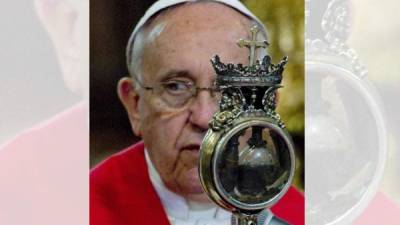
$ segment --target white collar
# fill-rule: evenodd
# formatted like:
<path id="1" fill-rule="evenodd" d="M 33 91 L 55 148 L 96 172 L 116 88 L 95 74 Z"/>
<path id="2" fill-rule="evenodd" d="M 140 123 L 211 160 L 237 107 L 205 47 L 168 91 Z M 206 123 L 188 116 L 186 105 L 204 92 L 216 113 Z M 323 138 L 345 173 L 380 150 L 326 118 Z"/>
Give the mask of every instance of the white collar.
<path id="1" fill-rule="evenodd" d="M 184 198 L 171 191 L 165 187 L 158 172 L 157 172 L 150 159 L 146 148 L 145 151 L 145 157 L 148 168 L 149 177 L 151 182 L 155 189 L 159 197 L 169 219 L 171 223 L 175 225 L 182 224 L 194 224 L 198 225 L 203 224 L 230 224 L 231 218 L 231 213 L 220 208 L 215 206 L 204 205 L 197 203 L 193 202 L 189 202 Z"/>

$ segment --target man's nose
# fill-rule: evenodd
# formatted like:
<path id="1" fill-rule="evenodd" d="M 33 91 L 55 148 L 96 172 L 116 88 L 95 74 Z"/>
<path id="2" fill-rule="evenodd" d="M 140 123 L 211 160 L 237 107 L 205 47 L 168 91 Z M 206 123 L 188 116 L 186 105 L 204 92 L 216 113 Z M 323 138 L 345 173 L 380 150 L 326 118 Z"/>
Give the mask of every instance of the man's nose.
<path id="1" fill-rule="evenodd" d="M 189 119 L 191 124 L 200 129 L 204 131 L 208 129 L 208 123 L 217 109 L 217 104 L 209 91 L 205 90 L 200 90 L 195 98 L 193 103 L 190 108 L 190 117 Z"/>

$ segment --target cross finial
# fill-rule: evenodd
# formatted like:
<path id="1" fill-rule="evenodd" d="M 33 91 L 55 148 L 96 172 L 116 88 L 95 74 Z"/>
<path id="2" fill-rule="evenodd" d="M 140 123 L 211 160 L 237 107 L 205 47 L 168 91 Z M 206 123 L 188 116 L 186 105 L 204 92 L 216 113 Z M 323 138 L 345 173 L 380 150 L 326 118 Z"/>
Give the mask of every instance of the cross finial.
<path id="1" fill-rule="evenodd" d="M 262 41 L 257 41 L 257 35 L 258 31 L 259 31 L 257 26 L 253 26 L 251 29 L 251 40 L 248 40 L 240 39 L 237 43 L 239 47 L 245 47 L 249 48 L 250 52 L 249 61 L 249 66 L 253 66 L 254 65 L 255 51 L 258 48 L 263 47 L 261 48 L 266 48 L 269 44 L 266 40 Z"/>

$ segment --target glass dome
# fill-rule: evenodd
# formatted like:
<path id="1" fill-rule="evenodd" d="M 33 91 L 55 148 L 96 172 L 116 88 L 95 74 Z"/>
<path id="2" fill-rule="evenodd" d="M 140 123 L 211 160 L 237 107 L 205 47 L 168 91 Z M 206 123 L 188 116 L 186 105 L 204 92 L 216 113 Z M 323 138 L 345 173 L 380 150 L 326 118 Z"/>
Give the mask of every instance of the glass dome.
<path id="1" fill-rule="evenodd" d="M 215 182 L 217 189 L 222 197 L 229 202 L 239 208 L 247 208 L 247 206 L 255 207 L 260 206 L 260 208 L 273 201 L 283 192 L 290 182 L 293 164 L 287 138 L 277 130 L 267 124 L 259 124 L 255 125 L 250 125 L 230 134 L 222 144 L 219 152 L 215 154 L 214 169 Z"/>

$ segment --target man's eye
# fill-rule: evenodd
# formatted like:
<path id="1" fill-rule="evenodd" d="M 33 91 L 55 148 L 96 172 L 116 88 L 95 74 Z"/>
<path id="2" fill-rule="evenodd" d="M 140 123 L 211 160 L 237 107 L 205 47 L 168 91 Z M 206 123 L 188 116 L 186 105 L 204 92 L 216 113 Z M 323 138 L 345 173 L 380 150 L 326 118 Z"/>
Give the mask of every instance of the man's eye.
<path id="1" fill-rule="evenodd" d="M 178 94 L 179 93 L 186 92 L 190 89 L 190 85 L 186 83 L 173 81 L 169 81 L 171 82 L 164 83 L 164 88 L 168 91 L 172 93 Z"/>

